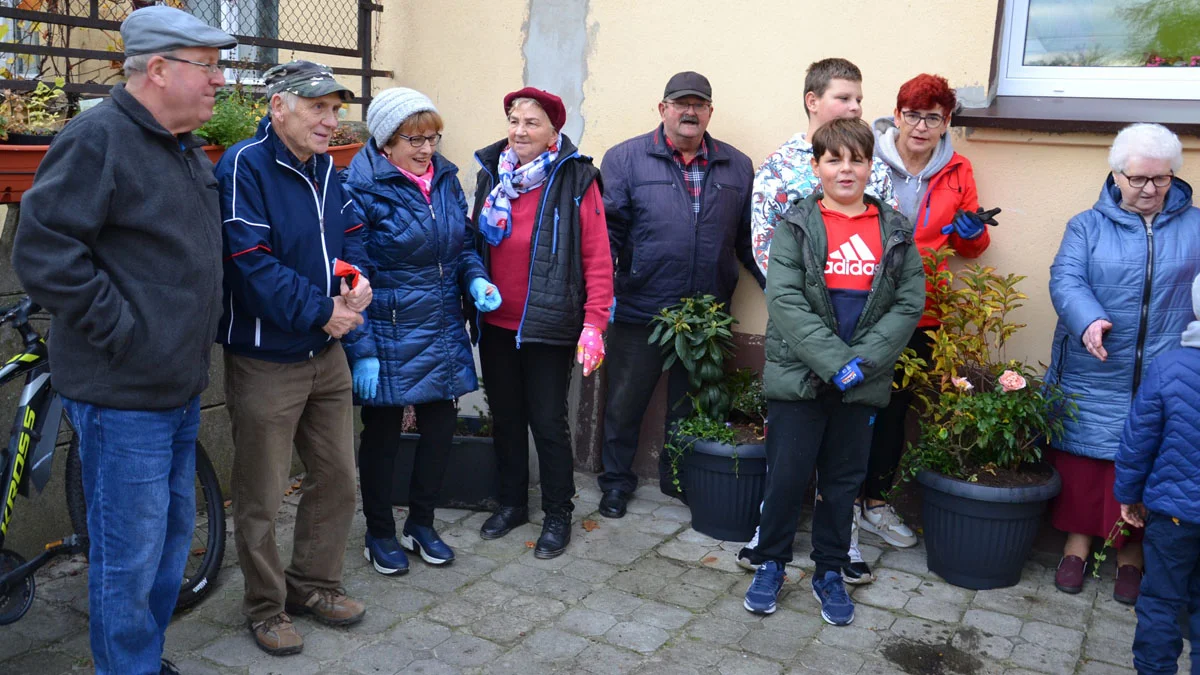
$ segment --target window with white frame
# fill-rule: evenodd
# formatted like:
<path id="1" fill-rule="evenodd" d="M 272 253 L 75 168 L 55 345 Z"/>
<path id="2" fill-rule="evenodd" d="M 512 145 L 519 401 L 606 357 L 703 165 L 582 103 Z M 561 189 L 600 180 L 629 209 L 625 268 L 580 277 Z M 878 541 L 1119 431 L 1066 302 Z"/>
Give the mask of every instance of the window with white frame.
<path id="1" fill-rule="evenodd" d="M 1014 96 L 1161 99 L 1200 99 L 1200 0 L 1006 0 L 1001 21 L 1001 47 L 998 53 L 998 94 Z"/>

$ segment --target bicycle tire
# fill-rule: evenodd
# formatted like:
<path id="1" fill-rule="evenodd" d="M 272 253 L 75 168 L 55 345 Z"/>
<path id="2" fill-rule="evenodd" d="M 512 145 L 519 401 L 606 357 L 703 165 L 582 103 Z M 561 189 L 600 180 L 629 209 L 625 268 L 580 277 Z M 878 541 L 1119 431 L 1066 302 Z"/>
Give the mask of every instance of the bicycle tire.
<path id="1" fill-rule="evenodd" d="M 199 565 L 182 580 L 174 612 L 178 612 L 198 604 L 213 588 L 221 567 L 226 541 L 225 511 L 223 497 L 215 470 L 202 444 L 196 441 L 196 474 L 204 500 L 203 509 L 207 523 L 200 547 L 189 546 L 189 559 L 193 556 L 201 557 Z M 66 496 L 68 511 L 75 533 L 83 536 L 87 535 L 86 503 L 83 490 L 81 462 L 78 449 L 78 437 L 72 434 L 68 447 L 65 469 Z"/>

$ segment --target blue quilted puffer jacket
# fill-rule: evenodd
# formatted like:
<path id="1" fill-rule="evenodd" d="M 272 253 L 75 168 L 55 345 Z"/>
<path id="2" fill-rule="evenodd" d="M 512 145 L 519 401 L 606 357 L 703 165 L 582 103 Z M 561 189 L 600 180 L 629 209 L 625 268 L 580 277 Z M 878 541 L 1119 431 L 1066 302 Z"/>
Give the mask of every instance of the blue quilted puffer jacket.
<path id="1" fill-rule="evenodd" d="M 474 235 L 468 223 L 465 197 L 457 177 L 457 167 L 439 154 L 433 157 L 434 172 L 430 203 L 426 202 L 418 187 L 385 159 L 372 139 L 354 158 L 344 176 L 346 190 L 353 199 L 356 214 L 365 225 L 364 243 L 370 266 L 368 273 L 374 294 L 363 325 L 342 340 L 351 363 L 366 357 L 380 358 L 380 380 L 376 398 L 355 403 L 382 406 L 401 406 L 456 398 L 479 388 L 470 343 L 465 327 L 462 299 L 473 279 L 486 276 L 485 268 L 473 247 Z"/>
<path id="2" fill-rule="evenodd" d="M 1139 215 L 1120 209 L 1120 192 L 1110 175 L 1095 206 L 1071 219 L 1051 268 L 1050 295 L 1058 315 L 1047 382 L 1059 384 L 1078 404 L 1077 418 L 1067 421 L 1064 437 L 1055 445 L 1060 449 L 1077 455 L 1113 461 L 1134 395 L 1154 359 L 1179 345 L 1181 333 L 1192 319 L 1191 282 L 1200 270 L 1200 210 L 1192 206 L 1192 189 L 1185 181 L 1174 179 L 1163 208 L 1147 229 Z M 1102 340 L 1108 355 L 1103 363 L 1084 348 L 1081 335 L 1092 322 L 1103 317 L 1114 325 Z"/>
<path id="3" fill-rule="evenodd" d="M 1116 458 L 1115 498 L 1121 503 L 1130 504 L 1142 502 L 1152 511 L 1175 517 L 1190 523 L 1200 523 L 1200 501 L 1195 496 L 1200 493 L 1200 348 L 1184 347 L 1162 355 L 1151 366 L 1133 404 Z"/>

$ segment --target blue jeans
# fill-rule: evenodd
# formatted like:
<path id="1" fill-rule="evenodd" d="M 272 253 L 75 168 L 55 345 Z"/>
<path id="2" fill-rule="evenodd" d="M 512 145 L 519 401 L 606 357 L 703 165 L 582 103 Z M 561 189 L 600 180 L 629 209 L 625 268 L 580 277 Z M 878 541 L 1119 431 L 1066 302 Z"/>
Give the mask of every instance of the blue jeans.
<path id="1" fill-rule="evenodd" d="M 199 424 L 199 396 L 182 407 L 164 410 L 118 410 L 64 398 L 65 406 L 79 440 L 90 543 L 89 592 L 90 642 L 97 674 L 143 675 L 159 673 L 165 636 L 183 578 L 195 521 L 195 447 Z"/>
<path id="2" fill-rule="evenodd" d="M 1200 525 L 1182 521 L 1176 522 L 1168 515 L 1151 511 L 1147 520 L 1143 544 L 1145 566 L 1139 597 L 1136 604 L 1137 624 L 1133 647 L 1133 664 L 1139 673 L 1149 675 L 1177 673 L 1177 662 L 1182 650 L 1182 639 L 1178 616 L 1179 610 L 1185 606 L 1190 617 L 1191 655 L 1192 673 L 1200 672 L 1200 555 Z"/>

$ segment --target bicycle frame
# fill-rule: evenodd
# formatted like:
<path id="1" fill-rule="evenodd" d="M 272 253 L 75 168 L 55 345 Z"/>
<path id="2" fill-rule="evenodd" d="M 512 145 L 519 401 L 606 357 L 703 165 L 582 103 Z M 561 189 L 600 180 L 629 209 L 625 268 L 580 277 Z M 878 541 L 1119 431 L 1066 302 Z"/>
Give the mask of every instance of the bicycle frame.
<path id="1" fill-rule="evenodd" d="M 28 323 L 28 316 L 38 308 L 26 299 L 0 317 L 0 325 L 12 322 L 21 334 L 26 349 L 8 360 L 0 369 L 0 387 L 24 375 L 25 383 L 18 404 L 8 444 L 0 453 L 0 545 L 4 544 L 18 492 L 29 499 L 40 493 L 50 480 L 53 456 L 63 412 L 62 400 L 51 386 L 47 347 L 43 339 Z"/>

